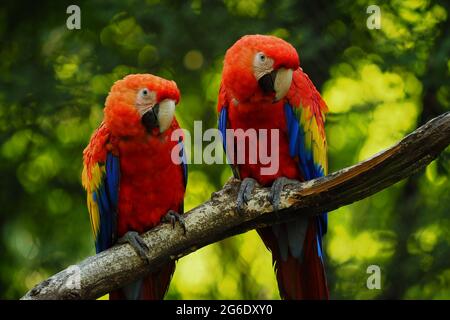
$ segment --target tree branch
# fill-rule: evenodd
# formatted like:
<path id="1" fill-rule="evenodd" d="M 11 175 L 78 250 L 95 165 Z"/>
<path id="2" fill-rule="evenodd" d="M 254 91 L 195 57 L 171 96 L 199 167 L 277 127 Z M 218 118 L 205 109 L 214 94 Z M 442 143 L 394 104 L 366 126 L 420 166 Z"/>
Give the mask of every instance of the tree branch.
<path id="1" fill-rule="evenodd" d="M 272 206 L 267 202 L 268 190 L 264 188 L 255 189 L 253 197 L 249 202 L 246 211 L 239 215 L 235 210 L 235 204 L 240 181 L 231 178 L 221 191 L 213 193 L 211 199 L 186 213 L 186 236 L 178 225 L 174 231 L 168 224 L 160 225 L 145 233 L 143 237 L 150 250 L 150 264 L 145 264 L 128 244 L 116 246 L 84 260 L 77 265 L 69 267 L 37 285 L 21 299 L 94 299 L 143 276 L 151 270 L 171 260 L 180 258 L 202 247 L 231 236 L 253 229 L 291 220 L 300 215 L 315 215 L 347 205 L 376 193 L 413 174 L 427 165 L 450 144 L 450 111 L 437 117 L 407 136 L 397 144 L 367 160 L 324 177 L 286 188 L 282 194 L 281 210 L 274 212 Z M 77 274 L 81 280 L 77 289 Z"/>

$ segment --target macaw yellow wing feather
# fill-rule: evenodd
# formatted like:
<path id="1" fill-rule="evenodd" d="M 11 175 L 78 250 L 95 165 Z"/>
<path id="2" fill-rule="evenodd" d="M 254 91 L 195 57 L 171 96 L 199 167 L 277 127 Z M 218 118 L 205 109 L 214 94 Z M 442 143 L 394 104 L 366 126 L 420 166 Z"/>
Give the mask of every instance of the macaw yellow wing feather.
<path id="1" fill-rule="evenodd" d="M 102 124 L 92 136 L 89 144 L 84 151 L 84 165 L 82 175 L 82 184 L 87 193 L 87 205 L 89 213 L 92 231 L 95 239 L 97 252 L 103 251 L 108 248 L 114 243 L 116 235 L 117 211 L 119 183 L 120 173 L 119 158 L 109 150 L 109 132 L 106 127 Z"/>

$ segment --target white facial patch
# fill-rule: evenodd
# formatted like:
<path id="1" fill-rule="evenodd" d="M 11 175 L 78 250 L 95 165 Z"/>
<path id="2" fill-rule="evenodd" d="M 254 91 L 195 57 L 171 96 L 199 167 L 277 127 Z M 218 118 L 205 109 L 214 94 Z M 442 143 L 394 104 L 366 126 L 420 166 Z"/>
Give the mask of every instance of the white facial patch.
<path id="1" fill-rule="evenodd" d="M 156 93 L 147 89 L 148 88 L 143 88 L 138 91 L 135 104 L 136 108 L 140 115 L 142 117 L 144 113 L 145 113 L 153 107 L 156 102 Z"/>
<path id="2" fill-rule="evenodd" d="M 274 60 L 266 56 L 263 52 L 258 52 L 255 56 L 253 62 L 253 67 L 254 75 L 257 81 L 264 75 L 273 71 L 273 68 Z"/>

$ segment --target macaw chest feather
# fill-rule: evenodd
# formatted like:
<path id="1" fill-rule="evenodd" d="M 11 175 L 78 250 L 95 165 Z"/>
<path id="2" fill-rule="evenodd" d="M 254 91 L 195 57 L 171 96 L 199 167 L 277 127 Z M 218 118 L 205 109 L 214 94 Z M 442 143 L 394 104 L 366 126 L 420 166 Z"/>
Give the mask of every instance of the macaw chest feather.
<path id="1" fill-rule="evenodd" d="M 143 232 L 157 225 L 165 214 L 170 210 L 179 211 L 185 192 L 184 188 L 182 170 L 180 165 L 173 163 L 171 156 L 172 148 L 177 144 L 167 139 L 161 139 L 152 137 L 148 141 L 142 142 L 124 141 L 119 144 L 120 162 L 120 182 L 118 212 L 118 228 L 119 236 L 130 230 Z"/>
<path id="2" fill-rule="evenodd" d="M 298 160 L 291 157 L 289 153 L 289 145 L 286 122 L 284 111 L 284 103 L 281 101 L 276 103 L 241 103 L 236 106 L 230 106 L 229 111 L 229 128 L 233 129 L 256 130 L 258 140 L 256 146 L 258 150 L 258 155 L 260 147 L 267 148 L 268 157 L 277 163 L 278 170 L 272 174 L 262 174 L 261 168 L 268 167 L 267 163 L 262 163 L 260 157 L 257 158 L 257 162 L 253 164 L 248 158 L 248 152 L 252 145 L 247 139 L 244 149 L 246 161 L 244 164 L 237 164 L 241 179 L 248 177 L 256 179 L 261 184 L 265 186 L 271 185 L 276 178 L 284 176 L 288 178 L 302 180 L 302 177 L 298 167 Z M 278 130 L 278 141 L 272 142 L 271 130 Z M 267 129 L 267 139 L 261 139 L 260 130 Z M 276 147 L 273 151 L 270 147 L 276 143 Z M 236 150 L 236 154 L 242 151 Z"/>

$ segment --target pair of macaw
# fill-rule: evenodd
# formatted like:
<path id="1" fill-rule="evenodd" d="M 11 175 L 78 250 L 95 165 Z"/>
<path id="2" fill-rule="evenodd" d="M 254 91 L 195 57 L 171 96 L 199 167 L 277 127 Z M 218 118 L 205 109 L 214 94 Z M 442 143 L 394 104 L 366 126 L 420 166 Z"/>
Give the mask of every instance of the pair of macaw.
<path id="1" fill-rule="evenodd" d="M 180 94 L 175 82 L 147 74 L 128 75 L 114 84 L 106 100 L 103 122 L 93 135 L 84 153 L 83 185 L 87 191 L 87 200 L 97 253 L 119 243 L 128 242 L 144 260 L 149 249 L 139 235 L 163 221 L 183 224 L 183 200 L 187 182 L 187 167 L 185 161 L 175 163 L 171 158 L 171 149 L 182 146 L 182 141 L 171 141 L 171 133 L 179 127 L 174 115 L 175 107 L 179 100 Z M 283 40 L 273 36 L 249 35 L 241 38 L 226 52 L 218 101 L 219 128 L 224 138 L 224 146 L 226 151 L 225 129 L 279 129 L 278 155 L 279 167 L 275 174 L 263 175 L 260 170 L 266 165 L 259 163 L 232 164 L 234 176 L 242 180 L 237 200 L 237 209 L 242 211 L 256 185 L 271 187 L 269 200 L 276 210 L 279 206 L 280 194 L 285 185 L 327 175 L 326 138 L 324 128 L 326 105 L 308 77 L 299 66 L 299 57 L 293 46 Z M 328 292 L 322 254 L 322 237 L 327 229 L 327 214 L 316 217 L 302 217 L 295 221 L 259 229 L 258 233 L 272 254 L 281 297 L 287 299 L 328 299 Z M 110 294 L 111 299 L 162 299 L 167 291 L 176 263 L 171 262 L 145 277 Z M 183 151 L 179 155 L 184 159 Z"/>

